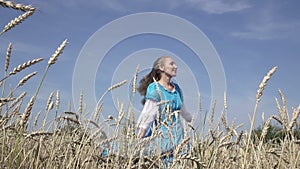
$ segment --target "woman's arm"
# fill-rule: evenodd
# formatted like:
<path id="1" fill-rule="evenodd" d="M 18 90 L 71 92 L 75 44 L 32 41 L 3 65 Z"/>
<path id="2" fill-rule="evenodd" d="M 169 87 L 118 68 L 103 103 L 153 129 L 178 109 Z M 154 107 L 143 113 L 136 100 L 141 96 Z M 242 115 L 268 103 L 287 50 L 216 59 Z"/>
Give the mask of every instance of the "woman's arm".
<path id="1" fill-rule="evenodd" d="M 193 117 L 193 115 L 188 112 L 185 107 L 185 105 L 186 104 L 182 103 L 181 111 L 181 115 L 186 121 L 191 122 Z"/>
<path id="2" fill-rule="evenodd" d="M 148 99 L 150 100 L 146 100 L 145 104 L 141 113 L 138 119 L 137 124 L 137 128 L 141 129 L 139 131 L 138 137 L 140 138 L 143 138 L 147 132 L 150 126 L 155 119 L 156 115 L 156 114 L 158 111 L 157 101 L 156 103 L 155 101 Z"/>

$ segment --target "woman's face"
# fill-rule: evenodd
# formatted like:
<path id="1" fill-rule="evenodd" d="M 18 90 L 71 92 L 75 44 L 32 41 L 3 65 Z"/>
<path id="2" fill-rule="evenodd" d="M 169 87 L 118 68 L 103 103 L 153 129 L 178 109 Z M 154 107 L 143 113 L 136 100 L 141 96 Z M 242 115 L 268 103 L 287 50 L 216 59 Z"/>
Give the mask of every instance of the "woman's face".
<path id="1" fill-rule="evenodd" d="M 171 57 L 168 57 L 164 59 L 164 65 L 162 67 L 162 71 L 167 75 L 171 77 L 175 77 L 177 72 L 177 67 L 174 61 Z"/>

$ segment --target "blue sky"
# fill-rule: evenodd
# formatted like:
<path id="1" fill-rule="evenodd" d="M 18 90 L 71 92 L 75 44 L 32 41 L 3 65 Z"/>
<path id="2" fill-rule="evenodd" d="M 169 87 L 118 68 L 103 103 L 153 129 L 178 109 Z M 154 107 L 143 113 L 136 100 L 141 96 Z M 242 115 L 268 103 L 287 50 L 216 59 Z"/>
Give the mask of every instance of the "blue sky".
<path id="1" fill-rule="evenodd" d="M 229 122 L 236 118 L 237 123 L 243 123 L 249 127 L 249 120 L 248 116 L 252 114 L 254 108 L 256 91 L 264 75 L 274 66 L 278 66 L 278 70 L 270 80 L 265 90 L 258 110 L 257 125 L 261 123 L 261 115 L 263 111 L 266 118 L 272 114 L 276 114 L 275 97 L 279 98 L 278 89 L 282 90 L 285 95 L 290 113 L 292 107 L 297 107 L 300 102 L 299 78 L 300 48 L 300 17 L 298 9 L 300 2 L 295 0 L 284 1 L 278 0 L 243 0 L 239 1 L 227 0 L 167 0 L 158 3 L 149 0 L 137 1 L 104 0 L 76 1 L 67 0 L 61 1 L 57 0 L 45 1 L 30 0 L 25 2 L 39 9 L 30 18 L 0 37 L 1 65 L 5 63 L 5 53 L 9 42 L 13 43 L 13 49 L 10 70 L 28 60 L 41 57 L 47 60 L 40 63 L 8 80 L 8 84 L 14 86 L 22 77 L 31 72 L 36 70 L 40 73 L 31 80 L 17 92 L 28 91 L 27 100 L 33 94 L 49 58 L 63 40 L 67 38 L 69 43 L 55 65 L 51 67 L 39 96 L 39 104 L 34 108 L 43 110 L 50 92 L 60 90 L 61 94 L 61 111 L 67 110 L 68 101 L 79 98 L 79 89 L 75 96 L 72 90 L 75 82 L 73 78 L 76 66 L 81 64 L 85 71 L 78 74 L 81 81 L 93 85 L 92 90 L 97 100 L 111 84 L 126 79 L 131 82 L 137 64 L 143 65 L 139 78 L 149 70 L 155 57 L 161 54 L 172 54 L 180 66 L 176 80 L 183 88 L 189 109 L 193 113 L 199 111 L 197 107 L 197 96 L 200 92 L 203 112 L 210 111 L 213 98 L 211 94 L 213 85 L 223 85 L 210 83 L 211 78 L 209 72 L 216 70 L 223 70 L 226 83 L 225 88 L 227 95 Z M 148 12 L 163 14 L 177 17 L 193 25 L 202 32 L 215 50 L 220 60 L 221 68 L 217 62 L 215 68 L 208 70 L 204 62 L 185 44 L 175 39 L 164 35 L 144 33 L 123 39 L 113 46 L 98 65 L 97 70 L 90 73 L 95 75 L 94 79 L 85 80 L 89 77 L 90 64 L 100 60 L 91 60 L 85 63 L 78 63 L 77 59 L 84 56 L 84 49 L 89 47 L 89 43 L 103 27 L 116 23 L 124 17 L 147 13 Z M 131 89 L 129 84 L 118 89 L 105 97 L 103 112 L 105 118 L 108 114 L 117 115 L 113 101 L 119 100 L 128 103 L 127 92 Z M 0 8 L 0 23 L 1 27 L 22 13 L 11 9 Z M 107 35 L 107 39 L 98 38 L 99 42 L 106 43 L 119 32 L 141 27 L 138 22 L 130 27 L 118 27 Z M 177 27 L 169 27 L 164 23 L 155 26 L 184 34 L 197 43 L 197 36 Z M 137 96 L 134 102 L 136 109 L 140 109 L 139 101 L 141 97 Z M 219 99 L 217 103 L 221 108 L 224 101 Z M 141 55 L 147 55 L 146 60 L 142 59 Z M 87 95 L 86 102 L 93 96 Z M 92 51 L 88 51 L 93 55 L 98 56 Z M 99 48 L 106 45 L 99 44 Z M 86 89 L 81 89 L 84 94 Z M 215 113 L 220 114 L 221 110 Z M 200 56 L 206 58 L 210 56 Z"/>

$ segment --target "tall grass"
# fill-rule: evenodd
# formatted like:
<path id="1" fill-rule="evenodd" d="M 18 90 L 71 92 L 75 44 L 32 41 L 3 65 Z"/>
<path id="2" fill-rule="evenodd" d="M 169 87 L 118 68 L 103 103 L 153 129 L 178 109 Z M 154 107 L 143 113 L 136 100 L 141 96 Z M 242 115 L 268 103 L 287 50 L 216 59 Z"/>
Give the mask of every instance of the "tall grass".
<path id="1" fill-rule="evenodd" d="M 151 137 L 141 140 L 137 138 L 132 108 L 124 108 L 123 104 L 118 104 L 118 117 L 109 116 L 105 121 L 99 121 L 103 103 L 103 99 L 107 93 L 125 84 L 128 81 L 123 81 L 108 88 L 101 98 L 95 110 L 93 118 L 87 119 L 82 108 L 84 92 L 80 94 L 80 107 L 78 111 L 60 111 L 60 92 L 50 94 L 44 111 L 33 113 L 33 106 L 48 70 L 55 62 L 68 43 L 65 39 L 50 58 L 40 81 L 37 85 L 35 94 L 27 97 L 27 92 L 23 91 L 19 96 L 15 96 L 15 91 L 21 90 L 28 80 L 38 72 L 34 72 L 24 77 L 10 93 L 6 95 L 2 92 L 0 100 L 0 168 L 121 168 L 164 168 L 163 156 L 169 156 L 160 152 L 159 148 L 151 155 L 146 153 L 149 146 L 158 147 L 151 141 L 161 133 L 155 133 Z M 228 112 L 226 94 L 224 94 L 224 110 L 220 122 L 214 122 L 214 113 L 220 113 L 213 108 L 209 114 L 205 113 L 202 123 L 203 129 L 209 121 L 209 129 L 207 133 L 200 129 L 195 131 L 191 124 L 186 125 L 185 131 L 192 133 L 193 137 L 186 136 L 183 140 L 173 151 L 174 159 L 166 168 L 275 168 L 300 168 L 299 158 L 300 154 L 299 141 L 295 136 L 294 129 L 298 126 L 297 122 L 300 112 L 300 106 L 292 108 L 291 119 L 289 115 L 286 100 L 283 93 L 279 90 L 280 101 L 276 99 L 278 114 L 269 117 L 263 127 L 262 134 L 258 136 L 253 130 L 258 104 L 262 97 L 262 93 L 268 81 L 277 68 L 273 68 L 264 78 L 257 91 L 257 99 L 252 118 L 250 122 L 251 126 L 249 130 L 240 130 L 241 125 L 235 121 L 229 122 L 226 116 Z M 2 91 L 7 87 L 6 80 L 17 76 L 19 72 L 43 60 L 42 58 L 24 63 L 10 71 L 9 65 L 11 52 L 14 48 L 9 43 L 7 51 L 6 62 L 4 66 L 5 73 L 0 82 Z M 277 142 L 268 141 L 264 138 L 270 127 L 272 121 L 280 122 L 285 136 Z M 14 3 L 10 1 L 0 1 L 0 5 L 16 10 L 27 11 L 35 11 L 33 7 Z M 48 113 L 56 113 L 55 119 L 48 119 Z M 40 114 L 44 116 L 41 127 L 38 126 Z M 134 97 L 136 85 L 136 80 L 134 80 L 132 95 Z M 105 128 L 110 128 L 111 134 L 107 135 Z M 199 106 L 202 114 L 201 99 L 199 98 Z M 11 30 L 6 28 L 0 35 Z M 138 69 L 132 79 L 137 78 Z M 29 102 L 25 103 L 26 98 L 30 98 Z M 16 22 L 16 18 L 9 23 Z M 46 121 L 50 126 L 46 128 Z M 9 24 L 13 27 L 17 24 Z M 181 153 L 183 149 L 186 153 Z M 24 109 L 21 107 L 25 104 Z"/>

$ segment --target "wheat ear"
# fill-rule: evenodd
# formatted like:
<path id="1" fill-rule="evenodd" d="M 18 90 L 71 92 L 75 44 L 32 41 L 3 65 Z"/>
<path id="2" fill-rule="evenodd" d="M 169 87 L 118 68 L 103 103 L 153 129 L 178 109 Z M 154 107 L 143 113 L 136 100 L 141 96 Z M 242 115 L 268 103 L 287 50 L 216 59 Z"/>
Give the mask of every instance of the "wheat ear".
<path id="1" fill-rule="evenodd" d="M 26 62 L 21 65 L 19 65 L 10 72 L 9 75 L 13 75 L 33 65 L 39 62 L 45 60 L 42 58 L 36 58 L 38 59 L 31 60 Z"/>
<path id="2" fill-rule="evenodd" d="M 9 66 L 11 54 L 12 48 L 12 43 L 9 43 L 6 54 L 5 67 L 5 73 L 7 71 Z"/>
<path id="3" fill-rule="evenodd" d="M 140 65 L 138 65 L 136 69 L 135 74 L 133 80 L 132 89 L 132 93 L 135 94 L 136 92 L 137 76 L 138 78 L 139 69 Z"/>
<path id="4" fill-rule="evenodd" d="M 16 9 L 14 10 L 19 10 L 24 12 L 27 11 L 32 11 L 36 9 L 31 6 L 31 5 L 15 4 L 14 2 L 10 1 L 0 0 L 0 4 L 2 7 Z"/>
<path id="5" fill-rule="evenodd" d="M 44 80 L 49 69 L 52 64 L 54 64 L 58 57 L 62 52 L 68 42 L 67 39 L 62 42 L 62 43 L 55 52 L 50 58 L 48 62 L 48 63 L 47 67 L 46 67 L 42 77 L 37 88 L 35 94 L 35 98 L 38 95 L 40 88 L 41 87 Z"/>
<path id="6" fill-rule="evenodd" d="M 12 108 L 26 96 L 27 92 L 23 92 L 23 93 L 18 96 L 20 97 L 18 97 L 13 101 L 9 107 L 10 108 Z"/>
<path id="7" fill-rule="evenodd" d="M 5 104 L 3 103 L 7 103 L 15 99 L 16 98 L 0 98 L 0 103 Z"/>
<path id="8" fill-rule="evenodd" d="M 39 62 L 43 60 L 43 58 L 39 58 L 37 59 L 31 60 L 22 64 L 23 65 L 18 65 L 17 67 L 12 70 L 14 71 L 12 71 L 2 79 L 0 81 L 0 85 L 2 82 L 3 81 L 12 75 L 14 75 L 19 72 Z"/>
<path id="9" fill-rule="evenodd" d="M 300 113 L 300 106 L 299 104 L 298 108 L 293 110 L 293 112 L 291 120 L 287 127 L 287 130 L 288 132 L 291 131 L 291 130 L 293 127 L 295 123 L 296 123 Z"/>
<path id="10" fill-rule="evenodd" d="M 36 11 L 33 10 L 29 10 L 31 11 L 28 11 L 24 13 L 16 18 L 10 21 L 4 28 L 0 34 L 1 35 L 5 32 L 6 32 L 22 22 L 30 16 Z"/>
<path id="11" fill-rule="evenodd" d="M 56 64 L 55 63 L 59 55 L 61 54 L 68 42 L 66 38 L 57 49 L 55 52 L 50 58 L 48 62 L 48 65 Z"/>
<path id="12" fill-rule="evenodd" d="M 259 86 L 259 89 L 257 91 L 256 98 L 256 102 L 259 102 L 261 99 L 261 95 L 262 97 L 263 91 L 264 89 L 267 84 L 267 83 L 271 77 L 276 71 L 278 67 L 276 66 L 272 68 L 263 79 Z"/>
<path id="13" fill-rule="evenodd" d="M 79 107 L 78 111 L 81 115 L 83 111 L 83 93 L 81 90 L 80 94 L 79 103 Z"/>
<path id="14" fill-rule="evenodd" d="M 265 75 L 262 81 L 259 86 L 259 89 L 257 90 L 256 99 L 256 103 L 254 109 L 253 115 L 251 121 L 249 134 L 247 140 L 246 148 L 244 156 L 244 161 L 242 165 L 243 167 L 241 168 L 245 168 L 247 156 L 248 155 L 248 151 L 251 138 L 252 132 L 254 126 L 254 122 L 256 115 L 257 110 L 259 102 L 260 102 L 263 92 L 264 89 L 267 84 L 267 83 L 271 77 L 275 72 L 277 69 L 277 65 L 270 70 L 269 71 L 266 76 Z"/>
<path id="15" fill-rule="evenodd" d="M 20 123 L 19 123 L 22 129 L 24 129 L 25 126 L 28 121 L 30 114 L 31 116 L 31 111 L 35 101 L 35 97 L 33 97 L 35 96 L 31 97 L 30 101 L 28 102 L 27 107 L 26 107 L 24 112 L 22 116 L 21 117 Z"/>
<path id="16" fill-rule="evenodd" d="M 269 129 L 271 124 L 271 120 L 274 119 L 272 115 L 271 118 L 270 116 L 264 125 L 261 135 L 260 139 L 261 141 L 262 142 L 267 134 L 267 133 Z"/>
<path id="17" fill-rule="evenodd" d="M 17 88 L 24 85 L 28 80 L 37 74 L 37 71 L 34 72 L 29 74 L 20 80 L 16 88 Z"/>

